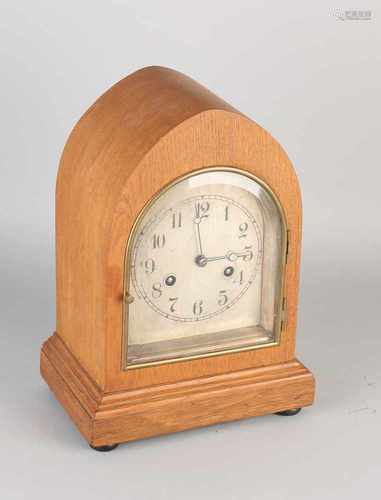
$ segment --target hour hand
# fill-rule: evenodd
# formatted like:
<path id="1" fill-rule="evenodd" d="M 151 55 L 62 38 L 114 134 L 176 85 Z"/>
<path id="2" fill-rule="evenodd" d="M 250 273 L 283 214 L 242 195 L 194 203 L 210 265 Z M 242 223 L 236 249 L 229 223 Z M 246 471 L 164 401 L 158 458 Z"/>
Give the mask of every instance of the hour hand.
<path id="1" fill-rule="evenodd" d="M 233 262 L 237 260 L 239 258 L 243 258 L 243 260 L 249 260 L 253 257 L 253 253 L 250 247 L 246 247 L 244 252 L 233 252 L 231 251 L 227 252 L 226 257 L 229 261 Z"/>
<path id="2" fill-rule="evenodd" d="M 198 255 L 195 260 L 196 264 L 200 267 L 205 267 L 207 264 L 209 262 L 228 259 L 227 254 L 222 256 L 208 257 L 204 256 L 202 253 Z"/>
<path id="3" fill-rule="evenodd" d="M 244 250 L 246 251 L 241 252 L 237 252 L 229 251 L 224 255 L 221 256 L 207 257 L 200 255 L 198 265 L 203 266 L 204 266 L 209 262 L 211 262 L 221 260 L 230 260 L 228 261 L 232 262 L 236 261 L 238 258 L 242 258 L 245 260 L 251 260 L 251 259 L 253 255 L 252 249 L 248 248 Z"/>

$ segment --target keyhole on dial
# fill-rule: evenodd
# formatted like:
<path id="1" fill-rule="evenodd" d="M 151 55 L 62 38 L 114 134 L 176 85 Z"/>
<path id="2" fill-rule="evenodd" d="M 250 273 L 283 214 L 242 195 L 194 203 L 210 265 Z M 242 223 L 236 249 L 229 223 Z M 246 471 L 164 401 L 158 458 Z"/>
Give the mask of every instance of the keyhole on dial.
<path id="1" fill-rule="evenodd" d="M 176 282 L 176 277 L 173 275 L 169 275 L 165 280 L 165 284 L 168 286 L 173 286 Z"/>
<path id="2" fill-rule="evenodd" d="M 229 266 L 224 269 L 224 274 L 227 278 L 228 277 L 232 276 L 234 272 L 234 268 L 231 266 Z"/>

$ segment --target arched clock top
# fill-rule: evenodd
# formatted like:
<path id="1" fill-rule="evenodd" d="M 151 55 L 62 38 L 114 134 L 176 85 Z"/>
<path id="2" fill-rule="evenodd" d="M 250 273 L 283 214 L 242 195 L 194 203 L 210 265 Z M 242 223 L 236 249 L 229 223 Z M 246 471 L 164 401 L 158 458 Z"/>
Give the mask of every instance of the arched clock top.
<path id="1" fill-rule="evenodd" d="M 123 257 L 129 232 L 138 213 L 159 188 L 189 171 L 216 165 L 226 165 L 246 169 L 270 185 L 284 207 L 288 226 L 294 228 L 295 243 L 292 248 L 297 254 L 299 233 L 300 207 L 300 194 L 294 170 L 282 148 L 265 130 L 191 79 L 173 70 L 157 67 L 150 67 L 141 70 L 120 81 L 98 99 L 82 117 L 72 131 L 64 149 L 57 178 L 56 203 L 57 287 L 57 331 L 61 332 L 70 347 L 77 341 L 77 332 L 81 330 L 84 341 L 77 348 L 79 357 L 102 385 L 106 383 L 104 366 L 109 362 L 116 370 L 116 355 L 110 359 L 110 355 L 117 331 L 121 329 L 120 298 L 123 288 Z M 74 260 L 73 255 L 82 256 Z"/>
<path id="2" fill-rule="evenodd" d="M 111 449 L 115 443 L 236 418 L 295 409 L 313 403 L 314 383 L 311 373 L 295 359 L 295 344 L 301 241 L 301 198 L 297 176 L 283 148 L 266 130 L 189 77 L 167 68 L 150 67 L 137 71 L 114 85 L 89 108 L 72 130 L 61 157 L 56 186 L 56 331 L 42 347 L 41 372 L 86 439 L 95 447 Z M 169 191 L 183 180 L 218 171 L 223 177 L 204 178 L 198 191 L 191 185 Z M 152 257 L 150 250 L 163 248 L 167 228 L 183 228 L 180 245 L 168 235 L 166 251 Z M 233 189 L 233 181 L 242 175 L 260 188 Z M 129 328 L 127 311 L 139 300 L 141 308 L 134 309 L 133 325 Z M 195 344 L 186 338 L 198 335 L 212 335 Z M 259 208 L 266 205 L 266 191 L 277 210 Z M 194 266 L 183 274 L 183 255 Z M 180 282 L 184 288 L 182 297 L 171 293 Z M 202 277 L 202 268 L 212 271 L 213 278 Z M 224 319 L 238 335 L 226 333 Z M 254 333 L 264 341 L 253 342 L 250 333 Z M 214 337 L 212 321 L 221 335 Z M 162 193 L 171 192 L 168 200 Z"/>

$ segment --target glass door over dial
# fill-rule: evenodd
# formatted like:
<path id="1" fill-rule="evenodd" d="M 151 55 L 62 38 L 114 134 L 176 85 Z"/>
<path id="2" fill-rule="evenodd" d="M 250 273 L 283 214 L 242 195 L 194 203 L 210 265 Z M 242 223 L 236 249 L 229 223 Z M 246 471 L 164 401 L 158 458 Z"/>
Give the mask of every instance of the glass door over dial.
<path id="1" fill-rule="evenodd" d="M 279 341 L 283 274 L 285 251 L 285 227 L 282 209 L 269 188 L 248 173 L 230 167 L 213 167 L 189 174 L 163 189 L 143 210 L 136 222 L 128 244 L 125 267 L 124 346 L 124 369 L 188 358 L 213 355 L 271 345 Z"/>

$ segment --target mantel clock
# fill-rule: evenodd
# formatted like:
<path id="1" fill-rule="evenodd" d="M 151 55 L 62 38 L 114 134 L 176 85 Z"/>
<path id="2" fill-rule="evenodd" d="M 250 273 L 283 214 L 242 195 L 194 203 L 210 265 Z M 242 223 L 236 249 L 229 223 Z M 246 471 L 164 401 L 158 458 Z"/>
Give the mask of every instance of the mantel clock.
<path id="1" fill-rule="evenodd" d="M 89 444 L 97 450 L 110 450 L 121 442 L 269 413 L 292 415 L 314 401 L 314 378 L 294 356 L 301 231 L 301 201 L 297 177 L 283 149 L 265 130 L 193 80 L 175 71 L 160 67 L 148 67 L 134 73 L 113 86 L 93 104 L 74 127 L 61 157 L 56 190 L 56 245 L 57 319 L 56 332 L 44 343 L 41 354 L 41 374 Z"/>

